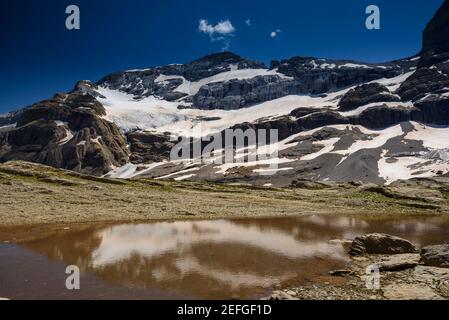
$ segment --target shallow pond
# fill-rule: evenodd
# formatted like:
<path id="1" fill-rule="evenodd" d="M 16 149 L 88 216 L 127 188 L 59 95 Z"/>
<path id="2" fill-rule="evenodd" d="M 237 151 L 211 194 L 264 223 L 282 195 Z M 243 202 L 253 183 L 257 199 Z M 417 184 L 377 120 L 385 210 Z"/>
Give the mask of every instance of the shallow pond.
<path id="1" fill-rule="evenodd" d="M 0 297 L 33 299 L 119 299 L 250 299 L 262 297 L 278 286 L 298 285 L 309 282 L 319 282 L 344 281 L 328 276 L 328 271 L 346 266 L 349 260 L 344 246 L 329 240 L 338 239 L 351 239 L 357 235 L 374 232 L 383 232 L 407 238 L 419 246 L 449 241 L 449 217 L 411 217 L 400 219 L 370 219 L 351 217 L 321 216 L 312 215 L 298 218 L 235 220 L 158 222 L 143 224 L 128 224 L 108 226 L 90 226 L 62 231 L 39 240 L 21 244 L 0 244 Z M 64 286 L 67 277 L 65 273 L 67 265 L 77 265 L 81 271 L 80 290 L 70 291 Z"/>

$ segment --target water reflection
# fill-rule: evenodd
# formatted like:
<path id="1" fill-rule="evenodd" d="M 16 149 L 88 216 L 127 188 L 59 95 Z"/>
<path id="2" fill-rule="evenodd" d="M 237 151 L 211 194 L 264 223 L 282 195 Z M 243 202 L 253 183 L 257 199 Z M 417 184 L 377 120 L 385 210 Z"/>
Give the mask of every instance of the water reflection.
<path id="1" fill-rule="evenodd" d="M 251 298 L 281 284 L 311 281 L 326 274 L 329 270 L 343 267 L 349 259 L 340 245 L 331 244 L 328 240 L 347 238 L 369 232 L 385 232 L 405 237 L 420 245 L 441 242 L 447 238 L 449 227 L 449 218 L 416 218 L 404 220 L 366 220 L 347 217 L 309 216 L 302 218 L 246 220 L 193 221 L 161 222 L 135 225 L 131 224 L 108 227 L 92 227 L 29 243 L 27 247 L 54 260 L 61 260 L 68 264 L 75 264 L 107 281 L 131 288 L 153 288 L 179 294 L 188 298 L 229 298 L 234 297 Z"/>

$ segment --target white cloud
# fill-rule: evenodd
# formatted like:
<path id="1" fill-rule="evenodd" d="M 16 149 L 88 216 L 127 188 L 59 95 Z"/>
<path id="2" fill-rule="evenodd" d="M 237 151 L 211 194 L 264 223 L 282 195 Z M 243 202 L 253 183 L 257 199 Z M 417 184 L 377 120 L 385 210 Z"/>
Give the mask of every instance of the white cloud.
<path id="1" fill-rule="evenodd" d="M 227 20 L 221 21 L 214 26 L 213 24 L 209 24 L 207 20 L 203 19 L 202 18 L 199 22 L 199 31 L 203 33 L 207 34 L 212 38 L 216 37 L 216 35 L 226 36 L 227 35 L 231 35 L 236 30 L 234 26 L 232 24 L 230 20 Z"/>
<path id="2" fill-rule="evenodd" d="M 252 23 L 250 19 L 246 19 L 248 20 L 245 20 L 246 25 L 250 27 L 251 25 L 252 27 Z"/>
<path id="3" fill-rule="evenodd" d="M 200 19 L 198 29 L 201 33 L 208 34 L 212 42 L 218 41 L 222 41 L 223 45 L 222 50 L 226 51 L 230 48 L 231 42 L 230 38 L 231 38 L 236 30 L 231 21 L 229 20 L 220 21 L 215 25 L 211 24 L 205 19 Z"/>
<path id="4" fill-rule="evenodd" d="M 276 38 L 279 34 L 280 33 L 283 31 L 279 29 L 275 30 L 277 31 L 273 31 L 270 33 L 270 37 L 272 38 Z"/>

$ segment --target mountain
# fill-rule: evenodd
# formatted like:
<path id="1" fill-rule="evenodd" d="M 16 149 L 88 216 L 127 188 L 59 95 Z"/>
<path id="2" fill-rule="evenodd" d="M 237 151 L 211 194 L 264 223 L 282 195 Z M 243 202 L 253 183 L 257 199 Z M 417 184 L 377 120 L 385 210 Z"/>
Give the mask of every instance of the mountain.
<path id="1" fill-rule="evenodd" d="M 446 0 L 423 31 L 423 48 L 417 56 L 380 64 L 307 57 L 295 57 L 280 61 L 273 61 L 269 67 L 229 52 L 212 54 L 186 64 L 178 64 L 112 73 L 96 83 L 80 80 L 71 92 L 57 94 L 52 98 L 35 104 L 16 113 L 0 117 L 0 161 L 21 160 L 36 162 L 80 172 L 119 178 L 147 177 L 178 180 L 192 179 L 280 186 L 300 184 L 305 180 L 322 181 L 356 181 L 383 184 L 405 179 L 430 177 L 449 174 L 449 93 L 449 0 Z M 280 142 L 272 145 L 278 152 L 278 157 L 270 160 L 230 164 L 169 161 L 170 152 L 177 142 L 169 136 L 196 138 L 214 133 L 223 135 L 226 128 L 241 129 L 278 129 Z M 266 167 L 274 162 L 279 166 L 274 170 Z M 271 170 L 272 176 L 259 174 Z"/>

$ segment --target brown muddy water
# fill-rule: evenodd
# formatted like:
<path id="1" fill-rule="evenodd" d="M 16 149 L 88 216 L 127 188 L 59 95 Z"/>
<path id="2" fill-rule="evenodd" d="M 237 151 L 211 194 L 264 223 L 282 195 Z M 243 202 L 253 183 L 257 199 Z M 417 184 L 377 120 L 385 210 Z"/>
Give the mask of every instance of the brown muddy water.
<path id="1" fill-rule="evenodd" d="M 299 285 L 312 282 L 324 282 L 339 281 L 327 276 L 330 270 L 344 267 L 350 261 L 344 247 L 329 240 L 338 239 L 351 239 L 357 235 L 374 232 L 383 232 L 407 238 L 419 247 L 449 241 L 449 217 L 411 217 L 400 219 L 370 219 L 350 217 L 320 216 L 308 216 L 299 218 L 235 220 L 158 222 L 143 224 L 127 224 L 108 226 L 91 226 L 61 231 L 38 240 L 21 244 L 0 243 L 0 296 L 12 299 L 256 299 L 269 294 L 274 288 Z M 81 270 L 80 290 L 68 291 L 65 286 L 67 265 L 77 265 Z"/>

